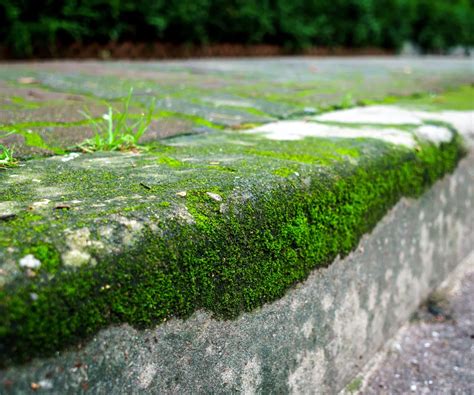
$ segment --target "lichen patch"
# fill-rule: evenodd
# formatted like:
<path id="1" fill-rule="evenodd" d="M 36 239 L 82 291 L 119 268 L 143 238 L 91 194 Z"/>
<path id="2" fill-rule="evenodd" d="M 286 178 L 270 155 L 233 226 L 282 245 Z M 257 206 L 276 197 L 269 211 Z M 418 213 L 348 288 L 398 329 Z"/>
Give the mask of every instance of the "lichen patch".
<path id="1" fill-rule="evenodd" d="M 62 260 L 65 266 L 78 267 L 86 264 L 90 262 L 91 258 L 91 256 L 88 252 L 80 250 L 74 249 L 70 250 L 69 250 L 63 254 L 62 255 Z"/>
<path id="2" fill-rule="evenodd" d="M 390 128 L 378 129 L 370 127 L 365 128 L 343 127 L 307 121 L 280 121 L 271 123 L 249 130 L 248 133 L 256 133 L 273 140 L 299 140 L 306 137 L 331 138 L 345 138 L 349 139 L 368 138 L 372 138 L 407 147 L 412 148 L 416 147 L 416 142 L 412 134 L 406 131 L 400 129 Z"/>
<path id="3" fill-rule="evenodd" d="M 157 373 L 158 369 L 157 365 L 153 363 L 148 363 L 145 367 L 144 365 L 142 372 L 139 374 L 138 379 L 138 387 L 142 389 L 146 389 L 149 387 Z"/>
<path id="4" fill-rule="evenodd" d="M 447 128 L 442 126 L 428 125 L 423 125 L 415 129 L 415 133 L 418 137 L 435 144 L 438 146 L 442 143 L 446 143 L 452 140 L 453 135 L 451 131 Z"/>
<path id="5" fill-rule="evenodd" d="M 394 106 L 377 105 L 377 106 L 360 107 L 344 110 L 330 112 L 311 118 L 314 120 L 326 122 L 335 122 L 345 124 L 359 124 L 368 125 L 372 124 L 381 125 L 413 125 L 420 126 L 429 121 L 437 121 L 446 123 L 451 125 L 460 133 L 466 135 L 473 135 L 474 111 L 439 111 L 437 112 L 421 111 Z M 438 136 L 436 132 L 433 136 L 435 143 Z M 439 131 L 442 135 L 445 132 Z"/>
<path id="6" fill-rule="evenodd" d="M 378 106 L 359 107 L 331 112 L 316 116 L 312 119 L 319 121 L 328 122 L 335 122 L 349 124 L 367 124 L 390 125 L 420 125 L 424 122 L 420 118 L 419 113 L 394 106 L 376 105 Z"/>
<path id="7" fill-rule="evenodd" d="M 65 232 L 66 239 L 66 243 L 68 250 L 62 254 L 62 262 L 67 266 L 78 267 L 90 263 L 94 263 L 89 250 L 92 248 L 98 249 L 103 248 L 102 243 L 91 239 L 91 231 L 85 227 L 75 230 L 71 230 L 67 229 Z"/>
<path id="8" fill-rule="evenodd" d="M 82 154 L 78 153 L 73 152 L 73 153 L 68 154 L 61 157 L 60 158 L 61 161 L 63 162 L 67 162 L 73 160 L 77 158 Z"/>
<path id="9" fill-rule="evenodd" d="M 0 202 L 0 218 L 6 218 L 14 216 L 20 210 L 20 206 L 21 206 L 18 202 L 12 201 L 3 201 L 5 202 Z"/>

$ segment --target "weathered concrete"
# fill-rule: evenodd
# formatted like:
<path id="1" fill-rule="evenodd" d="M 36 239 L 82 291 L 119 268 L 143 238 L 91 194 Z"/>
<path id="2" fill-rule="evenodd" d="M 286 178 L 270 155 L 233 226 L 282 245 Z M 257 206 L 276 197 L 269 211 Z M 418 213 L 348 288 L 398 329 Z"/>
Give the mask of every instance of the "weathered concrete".
<path id="1" fill-rule="evenodd" d="M 465 152 L 460 134 L 470 141 L 473 135 L 473 87 L 468 85 L 446 93 L 393 99 L 386 96 L 411 94 L 423 89 L 431 92 L 474 81 L 471 64 L 464 61 L 379 59 L 347 60 L 286 59 L 275 61 L 178 62 L 162 63 L 47 63 L 0 67 L 0 131 L 1 143 L 16 144 L 21 165 L 0 171 L 0 311 L 1 391 L 20 393 L 34 389 L 52 393 L 103 392 L 332 392 L 343 387 L 384 340 L 403 322 L 420 300 L 472 249 L 469 238 L 473 221 L 472 148 L 456 169 Z M 134 90 L 128 121 L 138 120 L 153 97 L 157 99 L 153 121 L 139 148 L 126 152 L 72 152 L 95 132 L 78 111 L 84 107 L 98 121 L 111 104 L 120 111 L 131 86 Z M 321 114 L 325 109 L 350 107 L 357 101 L 381 101 L 377 106 Z M 432 189 L 422 192 L 444 176 Z"/>
<path id="2" fill-rule="evenodd" d="M 334 262 L 329 268 L 316 271 L 303 283 L 290 290 L 285 297 L 254 312 L 244 314 L 234 321 L 217 321 L 201 310 L 186 320 L 172 320 L 155 328 L 140 331 L 124 325 L 103 330 L 88 343 L 54 358 L 34 361 L 28 365 L 9 368 L 0 374 L 5 393 L 27 393 L 34 382 L 50 393 L 154 393 L 227 393 L 237 391 L 248 393 L 272 392 L 285 393 L 331 393 L 344 387 L 370 357 L 396 330 L 435 286 L 441 282 L 472 249 L 474 182 L 474 158 L 472 154 L 460 164 L 453 175 L 445 177 L 418 200 L 402 199 L 377 226 L 371 234 L 364 237 L 357 250 L 345 259 Z"/>

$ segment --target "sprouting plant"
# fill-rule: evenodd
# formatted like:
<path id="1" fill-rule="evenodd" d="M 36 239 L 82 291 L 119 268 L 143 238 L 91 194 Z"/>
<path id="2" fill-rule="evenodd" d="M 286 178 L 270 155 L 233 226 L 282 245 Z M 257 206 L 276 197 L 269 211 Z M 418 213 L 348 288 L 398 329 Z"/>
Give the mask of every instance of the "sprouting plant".
<path id="1" fill-rule="evenodd" d="M 0 169 L 3 168 L 13 167 L 17 165 L 18 164 L 18 160 L 14 157 L 13 153 L 13 149 L 0 144 Z"/>
<path id="2" fill-rule="evenodd" d="M 341 109 L 347 109 L 353 107 L 355 104 L 352 94 L 350 92 L 346 94 L 345 95 L 341 100 L 338 107 Z"/>
<path id="3" fill-rule="evenodd" d="M 146 112 L 142 114 L 136 121 L 133 121 L 134 116 L 129 113 L 129 108 L 133 90 L 131 89 L 124 103 L 124 108 L 122 112 L 115 110 L 109 105 L 108 110 L 99 120 L 92 118 L 87 112 L 81 112 L 90 122 L 95 129 L 96 133 L 93 137 L 84 141 L 79 148 L 87 152 L 102 151 L 123 151 L 139 149 L 139 141 L 150 125 L 152 120 L 155 104 L 155 100 L 151 101 Z"/>

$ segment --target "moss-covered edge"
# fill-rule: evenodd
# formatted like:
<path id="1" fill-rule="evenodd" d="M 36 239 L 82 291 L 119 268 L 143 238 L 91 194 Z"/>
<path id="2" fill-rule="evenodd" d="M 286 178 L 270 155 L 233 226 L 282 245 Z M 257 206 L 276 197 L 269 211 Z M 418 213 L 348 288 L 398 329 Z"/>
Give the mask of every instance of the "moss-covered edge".
<path id="1" fill-rule="evenodd" d="M 339 164 L 334 175 L 325 175 L 315 170 L 310 183 L 304 187 L 287 177 L 271 189 L 262 190 L 256 183 L 250 199 L 230 204 L 225 213 L 203 192 L 195 191 L 188 198 L 188 209 L 197 221 L 192 227 L 169 221 L 158 237 L 156 231 L 146 230 L 138 247 L 120 255 L 110 256 L 95 266 L 73 271 L 59 271 L 50 281 L 14 283 L 0 291 L 0 314 L 2 318 L 0 329 L 0 348 L 3 365 L 13 362 L 21 362 L 38 355 L 47 355 L 94 333 L 99 329 L 113 323 L 127 322 L 138 327 L 144 327 L 161 322 L 171 317 L 186 317 L 201 307 L 221 318 L 234 318 L 244 311 L 249 311 L 282 296 L 289 287 L 306 278 L 314 268 L 329 265 L 338 254 L 344 256 L 356 247 L 362 235 L 370 231 L 389 209 L 403 196 L 417 197 L 437 179 L 454 169 L 465 152 L 461 137 L 456 134 L 452 142 L 440 145 L 424 144 L 419 151 L 387 150 L 377 158 L 360 162 L 360 166 L 355 167 Z M 46 264 L 56 269 L 58 257 L 53 247 L 37 246 Z"/>

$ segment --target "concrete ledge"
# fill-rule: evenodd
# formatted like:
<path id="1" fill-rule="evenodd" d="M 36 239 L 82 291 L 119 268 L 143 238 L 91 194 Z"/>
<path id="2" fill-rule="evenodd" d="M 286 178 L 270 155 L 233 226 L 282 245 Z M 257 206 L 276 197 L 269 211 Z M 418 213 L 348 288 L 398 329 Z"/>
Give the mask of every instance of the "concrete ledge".
<path id="1" fill-rule="evenodd" d="M 439 181 L 418 199 L 402 199 L 383 219 L 369 235 L 364 236 L 356 250 L 343 260 L 337 260 L 327 268 L 314 271 L 308 279 L 291 290 L 281 299 L 231 321 L 217 321 L 201 310 L 185 320 L 173 319 L 152 329 L 136 330 L 127 325 L 116 326 L 103 330 L 89 342 L 53 358 L 34 360 L 27 365 L 11 367 L 1 372 L 2 391 L 17 393 L 28 392 L 33 382 L 46 392 L 57 393 L 161 393 L 227 393 L 237 391 L 248 393 L 270 392 L 277 393 L 332 393 L 343 388 L 388 337 L 392 335 L 429 292 L 437 285 L 472 251 L 474 180 L 474 158 L 471 152 L 459 165 L 455 172 Z"/>
<path id="2" fill-rule="evenodd" d="M 461 134 L 467 136 L 472 132 L 469 122 L 461 122 L 457 130 L 445 121 L 472 118 L 472 112 L 422 112 L 393 107 L 359 108 L 368 121 L 342 111 L 335 113 L 337 125 L 308 120 L 272 123 L 243 132 L 230 131 L 168 140 L 166 145 L 150 146 L 146 152 L 77 154 L 27 161 L 22 166 L 4 172 L 0 181 L 5 191 L 0 207 L 0 350 L 4 355 L 0 366 L 27 361 L 36 356 L 45 357 L 96 334 L 99 330 L 114 324 L 127 323 L 135 327 L 150 327 L 170 319 L 188 317 L 197 310 L 204 309 L 220 319 L 235 318 L 284 296 L 287 290 L 307 278 L 314 269 L 329 266 L 337 256 L 345 256 L 355 249 L 359 242 L 402 197 L 418 197 L 438 179 L 453 171 L 466 152 Z M 402 124 L 398 125 L 394 113 L 400 115 Z"/>

